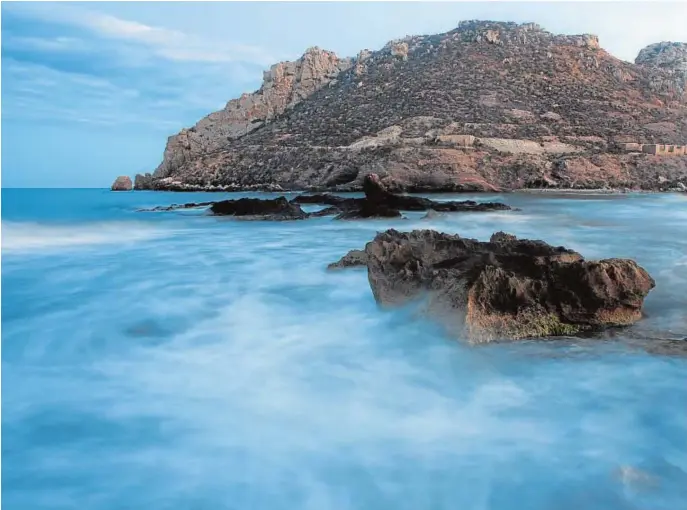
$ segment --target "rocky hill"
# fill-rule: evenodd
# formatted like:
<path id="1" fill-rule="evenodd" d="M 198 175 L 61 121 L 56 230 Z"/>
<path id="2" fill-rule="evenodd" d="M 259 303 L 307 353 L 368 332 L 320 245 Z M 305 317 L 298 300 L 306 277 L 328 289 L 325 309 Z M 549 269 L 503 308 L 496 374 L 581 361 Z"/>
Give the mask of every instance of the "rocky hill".
<path id="1" fill-rule="evenodd" d="M 656 189 L 687 184 L 687 156 L 660 156 L 628 151 L 625 143 L 687 145 L 687 43 L 658 43 L 641 50 L 634 64 L 617 59 L 602 49 L 594 35 L 565 36 L 552 34 L 533 24 L 469 21 L 444 34 L 412 37 L 391 42 L 379 51 L 363 51 L 354 58 L 342 59 L 330 52 L 311 47 L 298 61 L 277 64 L 265 73 L 263 85 L 257 92 L 245 95 L 169 139 L 163 161 L 153 175 L 137 176 L 136 188 L 173 189 L 359 189 L 365 175 L 377 172 L 391 188 L 411 190 L 486 190 L 537 187 L 622 187 Z"/>

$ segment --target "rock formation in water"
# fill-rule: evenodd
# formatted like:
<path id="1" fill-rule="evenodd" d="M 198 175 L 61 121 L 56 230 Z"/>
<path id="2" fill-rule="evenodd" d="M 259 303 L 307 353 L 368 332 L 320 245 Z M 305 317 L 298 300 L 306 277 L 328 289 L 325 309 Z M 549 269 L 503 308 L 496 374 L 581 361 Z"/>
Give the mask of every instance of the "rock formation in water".
<path id="1" fill-rule="evenodd" d="M 243 199 L 181 204 L 174 204 L 170 206 L 159 206 L 149 209 L 141 209 L 140 212 L 152 212 L 194 208 L 209 206 L 212 213 L 217 215 L 250 216 L 254 219 L 303 219 L 307 217 L 336 216 L 335 219 L 355 219 L 401 217 L 401 211 L 423 211 L 429 209 L 454 212 L 482 212 L 500 210 L 510 210 L 511 208 L 503 203 L 493 202 L 456 201 L 436 202 L 425 198 L 394 194 L 387 189 L 376 174 L 368 174 L 365 178 L 363 185 L 365 196 L 361 198 L 348 198 L 330 194 L 299 195 L 290 202 L 283 196 L 276 199 Z M 325 209 L 311 213 L 304 213 L 299 204 L 329 205 Z"/>
<path id="2" fill-rule="evenodd" d="M 336 269 L 340 269 L 352 267 L 365 266 L 367 265 L 367 254 L 362 250 L 351 250 L 338 261 L 330 264 L 326 268 L 330 270 Z"/>
<path id="3" fill-rule="evenodd" d="M 307 218 L 308 214 L 303 211 L 299 205 L 288 201 L 285 197 L 280 197 L 275 199 L 264 199 L 244 198 L 237 200 L 226 200 L 213 203 L 210 207 L 210 211 L 215 215 L 239 217 L 243 219 L 260 220 L 298 220 Z"/>
<path id="4" fill-rule="evenodd" d="M 130 177 L 126 176 L 118 176 L 111 186 L 111 191 L 132 191 L 133 187 Z"/>
<path id="5" fill-rule="evenodd" d="M 153 181 L 153 176 L 149 172 L 145 174 L 136 174 L 134 182 L 134 190 L 141 190 L 152 189 Z"/>
<path id="6" fill-rule="evenodd" d="M 643 300 L 656 284 L 650 275 L 634 261 L 626 259 L 585 260 L 579 253 L 562 247 L 553 247 L 541 241 L 519 240 L 514 236 L 500 232 L 493 235 L 488 243 L 429 230 L 418 230 L 407 233 L 390 230 L 379 234 L 364 249 L 370 285 L 375 298 L 381 305 L 401 305 L 423 297 L 428 298 L 428 312 L 446 319 L 449 324 L 460 324 L 461 334 L 466 327 L 468 337 L 475 341 L 565 335 L 615 326 L 629 325 L 641 318 Z M 358 265 L 363 257 L 357 257 L 353 262 Z"/>
<path id="7" fill-rule="evenodd" d="M 277 64 L 266 73 L 259 91 L 245 95 L 169 139 L 162 163 L 151 177 L 137 180 L 137 188 L 226 190 L 245 189 L 305 190 L 360 190 L 366 174 L 376 172 L 389 187 L 409 191 L 481 191 L 528 188 L 619 188 L 672 189 L 687 181 L 687 157 L 663 157 L 622 151 L 625 143 L 687 144 L 687 93 L 685 89 L 685 43 L 661 43 L 642 49 L 635 64 L 619 60 L 602 49 L 595 35 L 556 36 L 535 25 L 469 20 L 448 33 L 394 40 L 378 51 L 363 51 L 353 59 L 341 59 L 332 53 L 312 47 L 297 61 Z"/>
<path id="8" fill-rule="evenodd" d="M 429 210 L 451 212 L 482 212 L 500 210 L 510 210 L 511 208 L 505 204 L 496 202 L 452 201 L 438 202 L 426 198 L 393 193 L 386 187 L 377 174 L 372 173 L 366 175 L 363 181 L 364 198 L 346 198 L 330 194 L 302 195 L 295 198 L 292 202 L 327 205 L 332 206 L 317 215 L 327 215 L 337 213 L 336 219 L 354 219 L 396 217 L 401 217 L 401 211 L 424 211 Z"/>

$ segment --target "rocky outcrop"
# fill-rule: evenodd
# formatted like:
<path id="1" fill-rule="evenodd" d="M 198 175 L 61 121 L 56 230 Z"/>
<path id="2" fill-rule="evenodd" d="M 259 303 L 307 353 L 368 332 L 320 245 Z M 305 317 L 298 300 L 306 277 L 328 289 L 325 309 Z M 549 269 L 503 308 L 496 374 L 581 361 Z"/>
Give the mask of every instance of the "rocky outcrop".
<path id="1" fill-rule="evenodd" d="M 334 53 L 315 47 L 307 49 L 300 59 L 290 62 L 282 62 L 274 65 L 263 74 L 263 83 L 259 90 L 229 101 L 224 109 L 213 113 L 202 119 L 194 127 L 183 129 L 180 133 L 169 138 L 162 163 L 155 172 L 155 177 L 162 178 L 174 173 L 176 169 L 202 155 L 211 153 L 226 146 L 228 141 L 245 135 L 259 128 L 286 110 L 291 108 L 320 88 L 330 83 L 340 72 L 349 68 L 353 59 L 340 58 Z"/>
<path id="2" fill-rule="evenodd" d="M 586 260 L 578 253 L 562 247 L 553 247 L 541 241 L 521 240 L 502 232 L 495 234 L 488 243 L 429 230 L 420 230 L 407 233 L 389 230 L 377 235 L 365 248 L 369 282 L 376 301 L 382 305 L 401 305 L 425 296 L 429 312 L 445 320 L 474 341 L 567 335 L 614 326 L 630 325 L 641 318 L 643 300 L 656 284 L 650 275 L 634 261 L 625 259 Z"/>
<path id="3" fill-rule="evenodd" d="M 132 191 L 133 187 L 130 177 L 126 176 L 118 176 L 112 185 L 111 188 L 112 191 Z"/>
<path id="4" fill-rule="evenodd" d="M 356 59 L 340 59 L 330 53 L 312 49 L 297 62 L 280 64 L 267 72 L 261 90 L 230 102 L 227 106 L 169 140 L 163 163 L 148 184 L 154 189 L 250 189 L 271 186 L 292 190 L 361 190 L 366 174 L 377 173 L 394 191 L 492 191 L 538 187 L 669 189 L 687 181 L 687 157 L 678 157 L 672 162 L 647 154 L 628 154 L 613 150 L 620 143 L 683 145 L 687 140 L 687 102 L 681 82 L 683 44 L 663 43 L 643 49 L 635 65 L 620 60 L 605 52 L 594 35 L 554 35 L 533 24 L 469 21 L 444 34 L 408 37 L 390 43 L 377 52 L 362 51 Z"/>
<path id="5" fill-rule="evenodd" d="M 151 209 L 141 209 L 142 212 L 170 211 L 180 209 L 189 209 L 210 206 L 210 210 L 213 214 L 246 217 L 253 219 L 304 219 L 308 217 L 335 216 L 335 219 L 355 219 L 401 217 L 401 210 L 410 211 L 422 211 L 430 209 L 441 211 L 454 212 L 506 210 L 511 209 L 506 204 L 492 202 L 480 203 L 472 201 L 455 201 L 437 202 L 421 197 L 399 195 L 389 191 L 376 174 L 369 174 L 364 181 L 365 196 L 361 198 L 348 198 L 329 194 L 299 195 L 289 202 L 284 196 L 274 199 L 248 199 L 216 201 L 159 206 Z M 331 206 L 317 212 L 307 213 L 301 209 L 300 204 L 310 204 Z"/>
<path id="6" fill-rule="evenodd" d="M 137 212 L 165 212 L 177 210 L 192 209 L 202 208 L 206 208 L 217 202 L 213 201 L 210 201 L 208 202 L 191 203 L 181 204 L 173 204 L 169 206 L 158 206 L 151 208 L 146 208 L 138 209 Z"/>
<path id="7" fill-rule="evenodd" d="M 365 252 L 361 250 L 351 250 L 337 262 L 332 263 L 327 266 L 327 269 L 331 270 L 336 269 L 341 269 L 350 267 L 367 266 L 367 256 Z"/>
<path id="8" fill-rule="evenodd" d="M 650 75 L 649 86 L 651 90 L 673 93 L 684 97 L 687 92 L 687 43 L 671 42 L 663 42 L 650 45 L 642 49 L 635 60 L 636 64 L 651 68 L 658 71 Z"/>
<path id="9" fill-rule="evenodd" d="M 292 200 L 296 203 L 306 203 L 332 206 L 326 212 L 330 213 L 339 212 L 335 219 L 355 219 L 401 217 L 401 211 L 423 211 L 430 210 L 448 212 L 481 212 L 499 210 L 510 210 L 511 208 L 505 204 L 493 202 L 455 201 L 437 202 L 426 198 L 392 193 L 376 174 L 368 174 L 363 181 L 364 198 L 345 198 L 329 194 L 309 195 L 300 195 Z"/>
<path id="10" fill-rule="evenodd" d="M 264 200 L 260 199 L 244 198 L 237 200 L 227 200 L 216 202 L 211 205 L 210 210 L 214 215 L 229 216 L 237 217 L 242 219 L 259 220 L 298 220 L 307 218 L 308 214 L 304 212 L 298 204 L 291 203 L 284 197 L 278 197 L 280 198 Z"/>
<path id="11" fill-rule="evenodd" d="M 153 180 L 153 176 L 149 172 L 144 174 L 136 174 L 134 181 L 134 190 L 143 190 L 152 189 Z"/>

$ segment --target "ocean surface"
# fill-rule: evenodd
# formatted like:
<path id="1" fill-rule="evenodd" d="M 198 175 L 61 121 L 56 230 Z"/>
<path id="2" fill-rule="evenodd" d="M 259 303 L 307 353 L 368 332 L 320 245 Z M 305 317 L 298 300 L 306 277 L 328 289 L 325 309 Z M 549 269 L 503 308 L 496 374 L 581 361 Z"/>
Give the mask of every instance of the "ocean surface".
<path id="1" fill-rule="evenodd" d="M 2 189 L 2 510 L 63 509 L 288 510 L 599 509 L 676 510 L 687 506 L 687 356 L 671 355 L 653 347 L 662 340 L 687 338 L 687 194 L 559 195 L 546 194 L 460 195 L 460 199 L 501 200 L 522 209 L 513 212 L 455 213 L 425 221 L 418 212 L 403 220 L 338 222 L 326 217 L 296 222 L 246 222 L 207 216 L 198 211 L 143 213 L 137 208 L 250 195 L 224 194 Z M 629 329 L 599 337 L 473 346 L 447 335 L 438 325 L 407 310 L 382 311 L 374 303 L 364 268 L 328 273 L 325 266 L 392 226 L 397 229 L 430 228 L 484 240 L 499 230 L 576 249 L 588 258 L 633 257 L 651 273 L 658 285 L 646 300 L 646 318 Z"/>

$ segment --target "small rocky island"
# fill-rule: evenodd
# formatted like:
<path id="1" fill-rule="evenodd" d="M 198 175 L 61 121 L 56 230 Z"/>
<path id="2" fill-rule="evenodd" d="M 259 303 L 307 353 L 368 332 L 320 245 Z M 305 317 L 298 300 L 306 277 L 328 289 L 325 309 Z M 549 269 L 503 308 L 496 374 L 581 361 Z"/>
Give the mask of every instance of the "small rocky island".
<path id="1" fill-rule="evenodd" d="M 518 239 L 514 236 L 500 232 L 493 235 L 487 243 L 424 229 L 407 233 L 389 229 L 379 234 L 361 250 L 353 250 L 328 268 L 333 269 L 366 265 L 370 285 L 376 301 L 383 306 L 398 306 L 422 299 L 428 312 L 441 320 L 456 332 L 476 342 L 576 334 L 611 327 L 631 325 L 641 318 L 644 299 L 655 286 L 653 278 L 633 260 L 625 259 L 585 260 L 581 254 L 563 247 L 554 247 L 542 241 Z"/>

